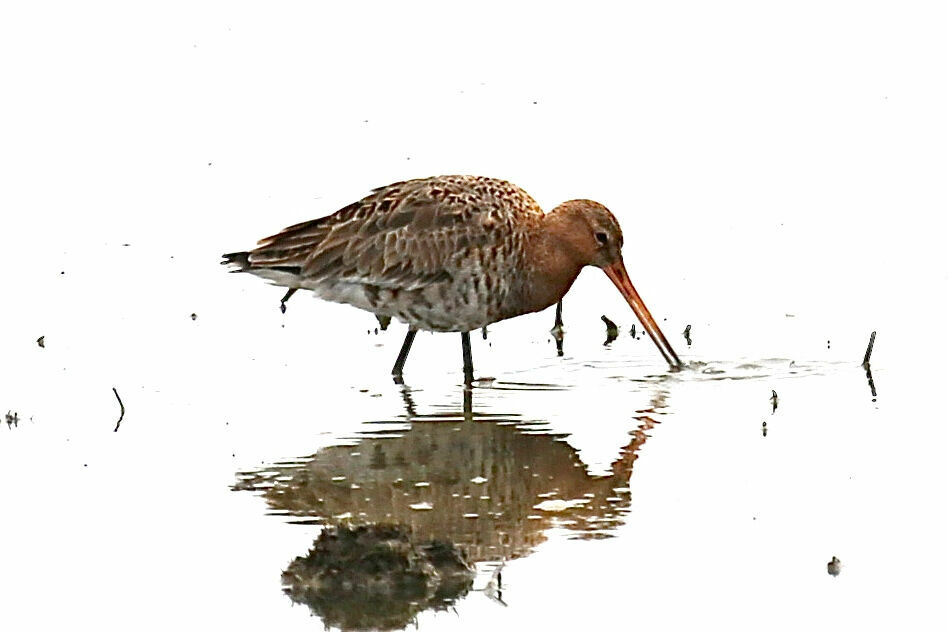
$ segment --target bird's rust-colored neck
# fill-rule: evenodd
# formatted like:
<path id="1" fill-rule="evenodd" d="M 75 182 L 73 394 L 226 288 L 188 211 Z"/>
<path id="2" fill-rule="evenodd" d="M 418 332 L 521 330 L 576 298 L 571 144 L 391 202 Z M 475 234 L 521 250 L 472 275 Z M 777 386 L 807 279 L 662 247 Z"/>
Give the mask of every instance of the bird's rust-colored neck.
<path id="1" fill-rule="evenodd" d="M 555 209 L 544 217 L 529 235 L 526 245 L 524 273 L 518 300 L 520 304 L 520 313 L 528 313 L 542 310 L 560 301 L 570 288 L 581 270 L 588 262 L 583 260 L 571 240 L 577 231 L 576 220 L 569 214 Z"/>

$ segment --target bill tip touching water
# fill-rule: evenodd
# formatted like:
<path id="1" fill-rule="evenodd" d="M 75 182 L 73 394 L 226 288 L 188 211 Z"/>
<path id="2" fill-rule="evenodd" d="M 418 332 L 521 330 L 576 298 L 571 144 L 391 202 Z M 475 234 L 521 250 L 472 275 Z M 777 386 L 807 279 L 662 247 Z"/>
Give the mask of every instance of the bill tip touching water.
<path id="1" fill-rule="evenodd" d="M 584 266 L 600 267 L 618 289 L 672 370 L 682 369 L 682 363 L 631 282 L 622 257 L 623 235 L 616 218 L 604 205 L 588 199 L 566 201 L 547 213 L 522 189 L 504 180 L 472 176 L 440 176 L 390 184 L 326 217 L 296 224 L 258 242 L 254 250 L 225 254 L 223 263 L 233 266 L 233 271 L 250 273 L 288 289 L 280 308 L 297 289 L 306 289 L 325 300 L 348 304 L 374 313 L 381 318 L 397 318 L 410 326 L 392 373 L 400 377 L 417 330 L 461 333 L 465 381 L 474 379 L 469 332 L 506 319 L 542 310 L 560 302 Z M 557 325 L 562 325 L 558 308 Z"/>

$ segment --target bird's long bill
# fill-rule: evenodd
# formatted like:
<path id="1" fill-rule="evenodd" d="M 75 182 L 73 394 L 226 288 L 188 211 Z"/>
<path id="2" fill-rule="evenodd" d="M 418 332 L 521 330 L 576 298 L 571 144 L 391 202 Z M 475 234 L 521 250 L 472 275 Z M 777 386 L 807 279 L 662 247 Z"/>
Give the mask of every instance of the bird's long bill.
<path id="1" fill-rule="evenodd" d="M 670 366 L 674 369 L 682 368 L 682 363 L 662 332 L 632 284 L 622 260 L 621 259 L 615 263 L 603 269 L 606 274 L 626 300 L 643 326 Z"/>

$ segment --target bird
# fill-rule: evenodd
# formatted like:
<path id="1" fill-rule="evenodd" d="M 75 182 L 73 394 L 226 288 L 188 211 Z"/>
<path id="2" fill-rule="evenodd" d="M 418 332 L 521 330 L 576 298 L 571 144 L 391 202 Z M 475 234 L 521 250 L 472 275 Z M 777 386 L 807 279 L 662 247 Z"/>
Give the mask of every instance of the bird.
<path id="1" fill-rule="evenodd" d="M 672 370 L 681 369 L 682 363 L 631 282 L 622 258 L 623 236 L 617 219 L 603 204 L 587 199 L 568 200 L 546 213 L 524 189 L 503 179 L 468 175 L 445 175 L 397 182 L 375 189 L 367 196 L 327 216 L 296 224 L 259 241 L 254 249 L 224 254 L 222 262 L 234 272 L 249 273 L 288 289 L 280 307 L 298 289 L 310 290 L 320 299 L 348 304 L 376 314 L 380 319 L 393 317 L 407 324 L 409 329 L 391 373 L 399 382 L 414 338 L 418 330 L 461 333 L 464 377 L 467 384 L 474 381 L 469 332 L 497 322 L 557 305 L 559 319 L 561 300 L 586 265 L 601 268 L 627 302 Z"/>

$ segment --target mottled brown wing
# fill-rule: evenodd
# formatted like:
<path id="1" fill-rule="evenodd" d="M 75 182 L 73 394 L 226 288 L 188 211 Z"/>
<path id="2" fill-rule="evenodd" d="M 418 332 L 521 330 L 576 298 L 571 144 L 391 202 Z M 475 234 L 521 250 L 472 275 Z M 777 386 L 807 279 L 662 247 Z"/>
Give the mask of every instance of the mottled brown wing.
<path id="1" fill-rule="evenodd" d="M 377 190 L 365 198 L 327 217 L 291 226 L 278 234 L 263 240 L 250 256 L 252 266 L 299 267 L 301 277 L 312 280 L 328 279 L 358 282 L 393 288 L 411 289 L 450 278 L 472 249 L 511 248 L 515 233 L 529 223 L 522 220 L 543 216 L 537 204 L 522 190 L 504 181 L 466 176 L 443 176 L 394 184 Z"/>

